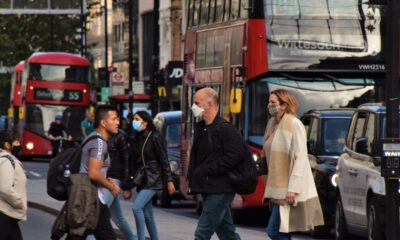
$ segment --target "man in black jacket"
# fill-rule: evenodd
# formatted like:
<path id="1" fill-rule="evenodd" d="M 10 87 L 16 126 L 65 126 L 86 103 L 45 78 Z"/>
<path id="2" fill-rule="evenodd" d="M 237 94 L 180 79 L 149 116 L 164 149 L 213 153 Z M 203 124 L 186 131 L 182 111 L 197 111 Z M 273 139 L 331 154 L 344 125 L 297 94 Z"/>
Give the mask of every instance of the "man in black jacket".
<path id="1" fill-rule="evenodd" d="M 108 152 L 110 156 L 111 161 L 111 165 L 107 172 L 107 177 L 113 179 L 115 183 L 119 185 L 124 191 L 124 196 L 131 195 L 130 189 L 124 189 L 123 183 L 121 186 L 121 182 L 127 179 L 129 175 L 129 170 L 130 152 L 129 147 L 126 136 L 123 130 L 119 129 L 117 134 L 111 135 L 107 142 L 108 146 Z M 124 216 L 122 211 L 118 197 L 113 197 L 110 191 L 106 198 L 106 203 L 109 207 L 112 219 L 122 232 L 128 240 L 136 240 L 137 238 L 136 234 L 133 232 L 132 228 L 127 220 Z"/>
<path id="2" fill-rule="evenodd" d="M 195 240 L 206 240 L 211 239 L 212 234 L 216 233 L 220 239 L 238 240 L 240 237 L 235 231 L 235 227 L 231 216 L 230 205 L 234 197 L 234 192 L 228 174 L 240 160 L 244 152 L 242 140 L 238 132 L 231 124 L 227 124 L 218 114 L 218 103 L 219 101 L 217 92 L 211 88 L 203 88 L 194 94 L 194 103 L 192 107 L 193 114 L 198 121 L 195 126 L 194 132 L 193 145 L 190 156 L 190 162 L 188 174 L 190 194 L 201 194 L 203 199 L 203 210 L 198 222 L 195 234 Z"/>

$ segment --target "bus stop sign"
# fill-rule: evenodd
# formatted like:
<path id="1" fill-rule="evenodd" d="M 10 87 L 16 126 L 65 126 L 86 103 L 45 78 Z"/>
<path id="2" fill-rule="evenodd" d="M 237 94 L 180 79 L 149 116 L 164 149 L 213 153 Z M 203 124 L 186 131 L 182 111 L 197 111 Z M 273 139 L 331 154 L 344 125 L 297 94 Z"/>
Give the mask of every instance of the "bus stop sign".
<path id="1" fill-rule="evenodd" d="M 397 178 L 400 177 L 400 139 L 396 138 L 388 138 L 384 139 L 380 139 L 382 140 L 382 150 L 381 171 L 381 176 L 386 177 L 393 177 Z"/>

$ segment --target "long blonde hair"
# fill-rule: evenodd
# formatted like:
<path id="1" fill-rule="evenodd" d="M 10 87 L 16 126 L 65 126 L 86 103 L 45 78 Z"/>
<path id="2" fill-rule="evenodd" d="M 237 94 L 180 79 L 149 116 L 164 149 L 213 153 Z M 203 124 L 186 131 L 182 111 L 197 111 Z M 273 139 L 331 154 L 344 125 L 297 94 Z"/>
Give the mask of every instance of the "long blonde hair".
<path id="1" fill-rule="evenodd" d="M 296 114 L 299 104 L 295 96 L 290 92 L 284 89 L 278 89 L 271 92 L 271 96 L 272 94 L 276 95 L 280 103 L 286 103 L 287 107 L 285 112 L 290 113 L 294 115 Z"/>

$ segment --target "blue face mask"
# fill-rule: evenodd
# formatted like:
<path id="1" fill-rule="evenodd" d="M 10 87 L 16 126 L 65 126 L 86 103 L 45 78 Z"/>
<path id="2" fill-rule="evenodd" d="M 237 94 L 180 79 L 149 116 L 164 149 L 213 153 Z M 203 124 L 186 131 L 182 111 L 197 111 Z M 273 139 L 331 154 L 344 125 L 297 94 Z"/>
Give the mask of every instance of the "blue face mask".
<path id="1" fill-rule="evenodd" d="M 141 122 L 137 120 L 133 120 L 132 122 L 132 126 L 134 130 L 139 131 L 141 130 Z"/>

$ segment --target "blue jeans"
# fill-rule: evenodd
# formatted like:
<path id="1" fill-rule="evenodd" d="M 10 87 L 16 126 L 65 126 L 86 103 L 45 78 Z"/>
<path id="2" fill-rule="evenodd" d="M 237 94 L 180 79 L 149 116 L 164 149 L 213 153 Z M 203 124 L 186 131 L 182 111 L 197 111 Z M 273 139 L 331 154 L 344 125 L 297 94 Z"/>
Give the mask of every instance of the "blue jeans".
<path id="1" fill-rule="evenodd" d="M 288 233 L 283 233 L 279 232 L 280 224 L 280 214 L 279 205 L 275 204 L 271 204 L 271 212 L 270 217 L 268 222 L 267 231 L 268 236 L 272 239 L 270 240 L 291 240 L 291 235 Z"/>
<path id="2" fill-rule="evenodd" d="M 154 218 L 153 208 L 152 201 L 153 196 L 156 194 L 157 190 L 147 189 L 141 189 L 134 201 L 133 213 L 135 218 L 138 237 L 138 240 L 145 240 L 145 225 L 150 235 L 151 240 L 158 240 L 158 234 L 156 224 Z"/>
<path id="3" fill-rule="evenodd" d="M 240 240 L 240 236 L 235 232 L 235 226 L 233 222 L 230 207 L 230 205 L 234 197 L 234 193 L 230 193 L 226 194 L 202 194 L 203 200 L 203 208 L 202 213 L 198 221 L 197 227 L 195 233 L 195 240 L 210 240 L 212 236 L 215 232 L 220 240 Z"/>
<path id="4" fill-rule="evenodd" d="M 105 203 L 109 209 L 110 210 L 111 218 L 113 221 L 118 227 L 127 239 L 132 240 L 137 240 L 137 235 L 133 232 L 132 228 L 127 220 L 124 216 L 122 212 L 122 211 L 118 197 L 114 198 L 111 192 L 104 189 L 103 194 L 103 198 L 105 201 Z M 120 180 L 116 179 L 113 179 L 117 185 L 118 184 L 120 187 Z M 89 237 L 85 240 L 93 240 L 96 239 L 92 236 L 87 236 Z"/>

